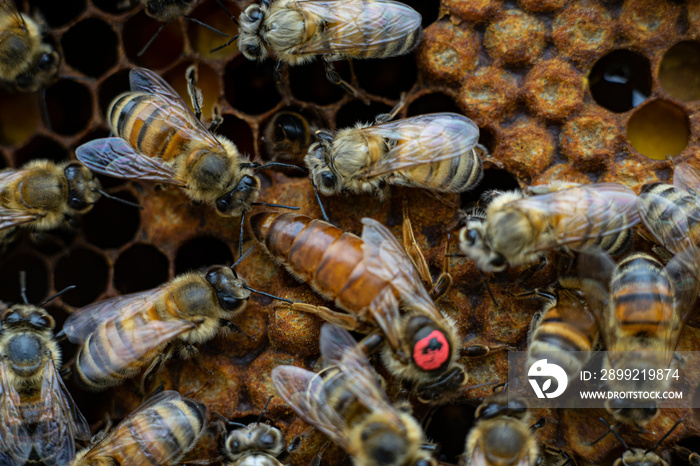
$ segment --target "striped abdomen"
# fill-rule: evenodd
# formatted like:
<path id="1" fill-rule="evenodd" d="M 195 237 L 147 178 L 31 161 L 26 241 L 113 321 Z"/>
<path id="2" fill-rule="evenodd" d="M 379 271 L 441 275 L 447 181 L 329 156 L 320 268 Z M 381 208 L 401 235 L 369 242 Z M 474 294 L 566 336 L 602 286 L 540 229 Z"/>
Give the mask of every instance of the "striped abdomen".
<path id="1" fill-rule="evenodd" d="M 592 246 L 597 246 L 611 255 L 617 255 L 622 253 L 629 247 L 632 235 L 630 227 L 633 223 L 626 215 L 615 207 L 609 199 L 596 196 L 592 188 L 582 187 L 573 189 L 579 198 L 573 210 L 567 203 L 566 208 L 556 209 L 566 213 L 553 219 L 554 229 L 559 230 L 566 227 L 567 223 L 563 218 L 570 219 L 577 218 L 586 219 L 587 225 L 587 231 L 577 231 L 575 236 L 585 236 L 585 239 L 566 244 L 569 249 L 580 251 Z M 567 237 L 567 231 L 557 231 L 558 237 Z"/>
<path id="2" fill-rule="evenodd" d="M 367 308 L 370 304 L 389 283 L 366 270 L 364 261 L 362 240 L 353 234 L 347 233 L 325 222 L 293 213 L 281 213 L 265 212 L 256 214 L 251 217 L 251 227 L 256 238 L 272 256 L 281 262 L 296 277 L 308 283 L 311 287 L 329 300 L 334 300 L 337 306 L 349 312 L 357 313 Z"/>
<path id="3" fill-rule="evenodd" d="M 118 384 L 123 380 L 134 376 L 150 363 L 163 348 L 162 344 L 154 347 L 152 339 L 138 339 L 133 337 L 133 329 L 149 327 L 156 330 L 157 323 L 150 315 L 143 313 L 138 313 L 127 319 L 118 318 L 104 322 L 86 339 L 78 354 L 75 365 L 78 374 L 85 387 L 92 390 L 101 390 Z"/>
<path id="4" fill-rule="evenodd" d="M 681 191 L 672 185 L 659 183 L 644 186 L 640 194 L 639 203 L 642 217 L 649 228 L 666 247 L 674 253 L 678 253 L 683 247 L 688 246 L 686 242 L 687 238 L 695 245 L 700 245 L 700 208 L 695 201 L 695 197 Z"/>
<path id="5" fill-rule="evenodd" d="M 176 463 L 196 444 L 206 425 L 206 409 L 204 405 L 187 398 L 161 401 L 126 419 L 105 439 L 109 444 L 88 452 L 76 465 L 106 464 L 105 460 L 109 457 L 111 465 L 170 465 Z"/>
<path id="6" fill-rule="evenodd" d="M 172 106 L 156 95 L 152 95 L 136 92 L 127 92 L 115 98 L 107 112 L 108 120 L 114 133 L 125 140 L 138 152 L 146 156 L 160 158 L 168 162 L 172 162 L 185 152 L 192 140 L 185 131 L 187 123 L 183 117 L 181 127 L 176 127 L 157 120 L 166 112 L 172 112 Z"/>
<path id="7" fill-rule="evenodd" d="M 560 365 L 572 376 L 576 376 L 588 359 L 598 336 L 598 327 L 595 318 L 584 306 L 579 303 L 560 296 L 559 300 L 546 310 L 540 318 L 528 347 L 528 367 L 542 359 L 554 359 L 553 363 Z"/>
<path id="8" fill-rule="evenodd" d="M 396 179 L 392 180 L 391 184 L 399 184 L 407 186 L 415 186 L 443 192 L 462 192 L 473 188 L 481 179 L 483 175 L 481 159 L 476 150 L 464 144 L 463 155 L 433 163 L 420 165 L 412 169 L 395 172 Z M 456 141 L 443 149 L 451 151 L 455 150 L 454 145 L 459 145 L 461 141 Z M 441 153 L 433 153 L 432 157 L 439 157 Z M 397 156 L 401 157 L 400 151 Z"/>
<path id="9" fill-rule="evenodd" d="M 303 16 L 310 49 L 326 55 L 328 60 L 334 60 L 348 58 L 384 58 L 402 55 L 410 52 L 418 46 L 422 37 L 421 15 L 405 4 L 388 0 L 349 0 L 342 2 L 295 2 L 293 8 L 299 9 Z M 300 44 L 301 51 L 308 44 Z M 347 44 L 354 44 L 355 48 L 350 48 Z M 322 42 L 321 37 L 327 39 Z M 269 19 L 266 23 L 273 21 Z"/>
<path id="10" fill-rule="evenodd" d="M 674 309 L 673 286 L 660 263 L 649 255 L 638 253 L 625 258 L 616 268 L 612 278 L 611 287 L 612 292 L 611 303 L 613 311 L 609 317 L 611 328 L 619 328 L 621 333 L 620 337 L 651 338 L 669 342 L 674 320 L 673 315 Z M 609 350 L 632 350 L 635 348 L 609 348 Z"/>

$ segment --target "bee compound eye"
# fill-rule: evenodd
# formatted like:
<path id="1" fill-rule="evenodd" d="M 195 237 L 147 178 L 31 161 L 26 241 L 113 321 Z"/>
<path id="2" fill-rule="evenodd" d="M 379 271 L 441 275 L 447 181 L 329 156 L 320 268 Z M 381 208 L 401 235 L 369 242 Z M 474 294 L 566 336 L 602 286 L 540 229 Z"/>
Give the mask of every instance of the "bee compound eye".
<path id="1" fill-rule="evenodd" d="M 32 78 L 27 74 L 22 74 L 17 77 L 15 82 L 17 86 L 21 89 L 25 89 L 31 86 L 32 82 Z"/>
<path id="2" fill-rule="evenodd" d="M 490 264 L 495 267 L 501 267 L 505 265 L 505 257 L 501 255 L 497 255 L 497 256 L 492 259 L 491 258 Z"/>
<path id="3" fill-rule="evenodd" d="M 250 9 L 250 10 L 247 15 L 250 22 L 254 23 L 258 21 L 262 18 L 262 12 L 260 8 L 256 6 L 255 6 Z"/>
<path id="4" fill-rule="evenodd" d="M 260 439 L 261 444 L 266 448 L 270 448 L 274 446 L 276 441 L 275 436 L 270 433 L 265 433 Z"/>
<path id="5" fill-rule="evenodd" d="M 48 53 L 43 53 L 37 64 L 37 67 L 41 70 L 48 70 L 53 64 L 55 60 L 54 59 L 53 55 Z"/>
<path id="6" fill-rule="evenodd" d="M 480 237 L 479 233 L 476 230 L 472 229 L 473 230 L 468 230 L 466 237 L 467 241 L 470 246 L 474 246 Z"/>

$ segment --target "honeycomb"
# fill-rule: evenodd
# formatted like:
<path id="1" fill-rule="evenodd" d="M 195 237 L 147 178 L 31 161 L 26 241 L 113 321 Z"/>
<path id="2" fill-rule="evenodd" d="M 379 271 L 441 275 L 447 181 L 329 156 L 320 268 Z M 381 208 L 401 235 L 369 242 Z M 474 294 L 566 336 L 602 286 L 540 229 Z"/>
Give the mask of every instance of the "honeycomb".
<path id="1" fill-rule="evenodd" d="M 386 203 L 368 196 L 327 198 L 323 201 L 331 219 L 342 229 L 360 234 L 362 216 L 376 218 L 400 236 L 402 201 L 407 199 L 416 236 L 436 277 L 446 253 L 458 252 L 454 232 L 460 220 L 459 208 L 469 208 L 487 189 L 509 189 L 560 180 L 581 182 L 616 181 L 638 190 L 644 183 L 669 180 L 674 163 L 698 159 L 700 87 L 700 1 L 658 0 L 518 0 L 406 0 L 423 15 L 424 41 L 413 56 L 335 64 L 341 76 L 366 93 L 369 106 L 326 81 L 322 63 L 283 69 L 281 89 L 273 81 L 273 62 L 249 63 L 233 45 L 212 54 L 208 51 L 224 42 L 219 35 L 184 20 L 172 21 L 141 57 L 137 53 L 160 26 L 137 6 L 122 6 L 114 0 L 17 1 L 21 10 L 42 15 L 63 57 L 58 78 L 45 89 L 50 126 L 42 117 L 40 94 L 13 94 L 0 89 L 0 167 L 18 167 L 32 159 L 71 160 L 79 144 L 109 134 L 104 116 L 111 99 L 128 88 L 128 70 L 137 65 L 155 70 L 185 96 L 185 68 L 196 62 L 207 116 L 217 102 L 225 118 L 218 132 L 232 139 L 244 153 L 264 161 L 276 157 L 266 149 L 266 130 L 275 113 L 286 111 L 301 113 L 316 127 L 341 128 L 388 111 L 406 94 L 400 117 L 443 111 L 463 112 L 482 128 L 481 142 L 490 150 L 483 183 L 468 194 L 436 196 L 416 190 L 395 189 Z M 182 272 L 214 264 L 231 264 L 238 256 L 239 220 L 218 217 L 211 209 L 191 204 L 181 191 L 101 177 L 108 193 L 142 204 L 142 211 L 103 198 L 74 231 L 56 232 L 38 239 L 23 236 L 0 258 L 0 301 L 20 302 L 18 271 L 27 271 L 29 302 L 37 302 L 69 285 L 78 286 L 47 306 L 59 326 L 74 309 L 107 297 L 152 288 Z M 255 294 L 237 324 L 241 332 L 221 336 L 202 346 L 196 360 L 172 360 L 160 371 L 156 383 L 204 401 L 211 410 L 239 423 L 255 420 L 271 393 L 270 369 L 282 363 L 314 369 L 318 356 L 319 320 L 278 306 L 268 298 Z M 456 257 L 450 261 L 454 285 L 440 305 L 458 324 L 465 346 L 478 343 L 525 348 L 529 322 L 540 305 L 535 301 L 513 299 L 514 294 L 551 283 L 559 272 L 553 264 L 523 282 L 515 271 L 487 277 L 499 306 L 493 304 L 474 265 Z M 414 406 L 430 438 L 439 445 L 442 464 L 455 464 L 473 419 L 476 406 L 507 373 L 506 354 L 500 351 L 481 358 L 461 358 L 469 374 L 469 387 L 456 401 L 440 407 Z M 588 444 L 606 430 L 598 417 L 609 417 L 604 410 L 543 410 L 532 414 L 548 421 L 537 433 L 540 444 L 565 451 L 580 464 L 611 464 L 624 450 L 612 435 L 592 447 Z M 264 414 L 294 445 L 288 461 L 304 466 L 319 454 L 322 464 L 346 464 L 346 455 L 298 418 L 276 397 Z M 670 456 L 673 444 L 694 448 L 700 439 L 700 418 L 689 410 L 665 411 L 643 431 L 624 427 L 619 430 L 629 445 L 649 449 L 681 416 L 686 419 L 656 450 Z M 296 301 L 323 304 L 307 285 L 298 283 L 257 249 L 236 269 L 254 287 Z M 261 173 L 261 201 L 297 206 L 308 216 L 320 217 L 309 181 L 301 172 L 268 170 Z M 83 392 L 68 382 L 75 399 L 96 432 L 108 417 L 118 422 L 142 401 L 134 382 L 99 395 Z M 214 0 L 201 0 L 190 15 L 233 36 L 237 29 Z M 218 462 L 218 432 L 214 427 L 185 460 Z M 679 344 L 682 350 L 700 350 L 698 329 L 690 324 Z M 236 17 L 248 2 L 224 2 Z M 397 383 L 389 384 L 390 397 L 404 396 Z M 700 371 L 689 371 L 689 384 L 696 388 Z M 71 361 L 76 348 L 64 344 L 65 360 Z M 100 44 L 100 53 L 87 52 L 84 43 Z M 648 249 L 650 245 L 638 238 L 636 248 Z"/>

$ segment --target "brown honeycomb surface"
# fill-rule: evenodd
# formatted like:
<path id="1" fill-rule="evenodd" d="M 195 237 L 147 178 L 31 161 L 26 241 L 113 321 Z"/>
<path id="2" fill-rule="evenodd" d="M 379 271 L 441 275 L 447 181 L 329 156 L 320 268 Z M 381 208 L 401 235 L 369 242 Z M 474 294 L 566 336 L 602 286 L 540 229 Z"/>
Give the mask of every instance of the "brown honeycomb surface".
<path id="1" fill-rule="evenodd" d="M 407 198 L 416 236 L 436 277 L 444 254 L 457 252 L 455 230 L 461 217 L 458 209 L 470 207 L 486 189 L 509 189 L 560 180 L 582 182 L 617 181 L 637 190 L 646 182 L 668 180 L 674 163 L 698 158 L 700 87 L 700 1 L 642 0 L 518 0 L 408 0 L 424 17 L 425 38 L 414 56 L 336 64 L 339 74 L 369 95 L 369 106 L 328 82 L 320 62 L 283 71 L 282 94 L 273 80 L 273 62 L 247 62 L 234 45 L 212 54 L 208 51 L 224 42 L 221 36 L 184 20 L 172 21 L 141 57 L 136 55 L 160 26 L 137 6 L 121 8 L 116 0 L 17 1 L 21 10 L 42 15 L 63 57 L 58 78 L 45 89 L 50 128 L 42 118 L 40 94 L 12 94 L 0 89 L 0 168 L 17 167 L 32 159 L 71 160 L 78 144 L 109 134 L 104 114 L 113 97 L 128 89 L 128 69 L 138 66 L 154 69 L 185 96 L 184 70 L 197 62 L 206 117 L 217 102 L 225 118 L 218 132 L 232 139 L 243 152 L 263 161 L 274 158 L 265 148 L 265 129 L 278 111 L 302 112 L 317 127 L 341 128 L 388 111 L 407 93 L 400 117 L 440 111 L 464 112 L 482 128 L 481 142 L 490 150 L 484 181 L 474 193 L 437 197 L 420 191 L 396 189 L 386 203 L 368 196 L 327 198 L 324 205 L 338 227 L 360 234 L 362 217 L 373 217 L 401 235 L 401 202 Z M 192 205 L 181 191 L 146 184 L 101 178 L 108 193 L 142 204 L 142 211 L 103 198 L 73 232 L 58 232 L 36 240 L 23 235 L 0 259 L 0 300 L 19 303 L 18 271 L 27 271 L 29 301 L 37 302 L 68 285 L 78 286 L 48 306 L 60 326 L 72 310 L 106 297 L 152 288 L 182 272 L 213 264 L 232 264 L 238 254 L 239 220 L 218 217 L 210 208 Z M 237 422 L 254 421 L 271 393 L 270 369 L 282 363 L 316 368 L 320 320 L 276 306 L 269 298 L 254 295 L 237 324 L 241 332 L 223 335 L 202 346 L 197 361 L 171 360 L 158 375 L 158 382 L 203 401 L 213 410 Z M 454 257 L 451 267 L 454 285 L 440 305 L 456 322 L 467 345 L 479 343 L 526 348 L 527 329 L 538 302 L 512 299 L 515 293 L 549 284 L 558 276 L 553 265 L 521 284 L 516 271 L 488 277 L 499 308 L 492 305 L 474 264 Z M 551 410 L 532 413 L 549 421 L 537 433 L 540 444 L 566 451 L 581 464 L 610 464 L 624 450 L 611 435 L 593 447 L 588 444 L 606 430 L 597 417 L 609 417 L 604 410 Z M 443 464 L 454 463 L 462 450 L 480 398 L 492 392 L 489 385 L 467 390 L 452 404 L 435 408 L 415 406 L 431 439 L 440 445 Z M 343 464 L 347 457 L 294 415 L 280 398 L 274 398 L 264 416 L 284 431 L 287 441 L 300 440 L 289 461 L 304 466 L 321 451 L 323 464 Z M 294 300 L 320 304 L 324 302 L 256 250 L 236 269 L 253 287 Z M 663 453 L 676 443 L 693 448 L 700 439 L 700 419 L 688 410 L 665 411 L 643 431 L 623 427 L 621 431 L 629 446 L 650 448 L 680 416 L 686 419 L 658 449 Z M 297 206 L 310 217 L 320 217 L 309 181 L 302 173 L 263 171 L 261 201 Z M 132 381 L 125 388 L 92 395 L 69 385 L 93 429 L 100 429 L 106 414 L 118 422 L 141 401 Z M 469 373 L 469 386 L 505 381 L 508 368 L 504 351 L 481 358 L 461 358 Z M 191 15 L 233 36 L 236 27 L 213 0 L 199 1 Z M 215 428 L 185 460 L 200 460 L 219 456 Z M 679 349 L 700 350 L 698 328 L 687 327 Z M 224 1 L 236 17 L 248 4 L 243 1 Z M 690 387 L 699 385 L 700 370 L 688 370 Z M 624 75 L 627 84 L 616 87 L 607 78 Z M 64 345 L 65 359 L 71 361 L 76 348 Z M 83 44 L 100 44 L 99 53 L 89 53 Z M 400 397 L 398 384 L 389 384 L 389 394 Z M 639 239 L 637 247 L 650 247 Z"/>

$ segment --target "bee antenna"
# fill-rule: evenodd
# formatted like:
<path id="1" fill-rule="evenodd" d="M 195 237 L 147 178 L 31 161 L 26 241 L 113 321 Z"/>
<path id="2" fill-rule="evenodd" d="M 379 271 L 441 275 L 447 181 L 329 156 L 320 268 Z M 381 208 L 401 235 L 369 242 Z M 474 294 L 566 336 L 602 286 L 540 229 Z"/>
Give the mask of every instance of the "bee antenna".
<path id="1" fill-rule="evenodd" d="M 599 417 L 600 421 L 604 423 L 608 427 L 608 431 L 596 440 L 589 445 L 590 447 L 594 445 L 604 438 L 610 433 L 613 433 L 618 440 L 623 446 L 627 450 L 629 450 L 629 447 L 619 435 L 615 429 L 618 425 L 612 426 L 603 418 Z"/>
<path id="2" fill-rule="evenodd" d="M 245 253 L 241 254 L 239 258 L 234 263 L 230 268 L 235 271 L 235 267 L 241 262 L 252 252 L 253 248 L 253 246 L 252 246 L 246 250 Z"/>
<path id="3" fill-rule="evenodd" d="M 239 24 L 237 20 L 234 16 L 234 15 L 230 13 L 230 12 L 222 2 L 221 0 L 216 0 L 216 1 L 220 6 L 228 15 L 231 19 L 236 25 L 237 26 L 239 26 Z"/>
<path id="4" fill-rule="evenodd" d="M 137 57 L 141 57 L 145 52 L 151 45 L 157 37 L 162 31 L 169 23 L 169 21 L 164 23 L 163 24 L 156 32 L 142 49 L 137 53 Z"/>
<path id="5" fill-rule="evenodd" d="M 292 304 L 294 303 L 290 300 L 285 298 L 283 298 L 270 294 L 256 290 L 251 287 L 247 285 L 245 285 L 242 287 L 254 293 L 256 293 L 277 300 L 283 301 L 289 303 L 287 304 Z"/>
<path id="6" fill-rule="evenodd" d="M 23 300 L 24 304 L 29 304 L 26 293 L 26 272 L 23 270 L 19 272 L 20 290 L 21 296 Z"/>
<path id="7" fill-rule="evenodd" d="M 279 204 L 274 204 L 262 202 L 258 202 L 256 203 L 252 203 L 252 205 L 257 206 L 264 206 L 271 207 L 284 208 L 292 210 L 299 210 L 300 208 L 301 207 L 290 206 Z"/>
<path id="8" fill-rule="evenodd" d="M 109 194 L 104 191 L 95 188 L 94 192 L 96 192 L 100 194 L 104 197 L 124 204 L 133 207 L 137 208 L 144 211 L 144 207 L 137 203 L 134 203 L 124 199 Z"/>
<path id="9" fill-rule="evenodd" d="M 496 308 L 499 308 L 499 305 L 494 296 L 490 288 L 487 278 L 482 270 L 479 269 L 479 273 L 483 281 L 487 291 L 493 303 Z"/>
<path id="10" fill-rule="evenodd" d="M 237 39 L 238 39 L 239 35 L 235 35 L 226 43 L 221 46 L 215 48 L 210 50 L 210 53 L 213 53 L 226 47 L 230 45 Z"/>
<path id="11" fill-rule="evenodd" d="M 248 427 L 244 424 L 240 423 L 228 420 L 228 419 L 219 413 L 214 411 L 212 414 L 217 417 L 226 424 L 232 426 L 240 428 L 243 428 Z"/>
<path id="12" fill-rule="evenodd" d="M 311 182 L 318 204 L 320 208 L 323 219 L 328 223 L 331 223 L 328 217 L 324 208 L 318 192 L 318 190 L 312 178 Z"/>
<path id="13" fill-rule="evenodd" d="M 228 37 L 228 34 L 225 33 L 197 19 L 190 16 L 183 15 L 183 18 L 195 23 L 208 29 L 224 37 Z"/>
<path id="14" fill-rule="evenodd" d="M 274 397 L 274 395 L 271 395 L 267 400 L 261 412 L 256 421 L 258 423 L 262 421 L 263 416 L 271 401 Z"/>
<path id="15" fill-rule="evenodd" d="M 38 307 L 42 307 L 51 301 L 60 296 L 66 292 L 71 290 L 77 288 L 75 285 L 71 285 L 56 293 L 48 298 L 38 305 Z"/>
<path id="16" fill-rule="evenodd" d="M 645 454 L 649 453 L 657 449 L 662 442 L 675 430 L 678 425 L 684 421 L 684 418 L 680 418 L 666 433 L 665 435 L 661 437 L 654 446 L 645 451 Z"/>

